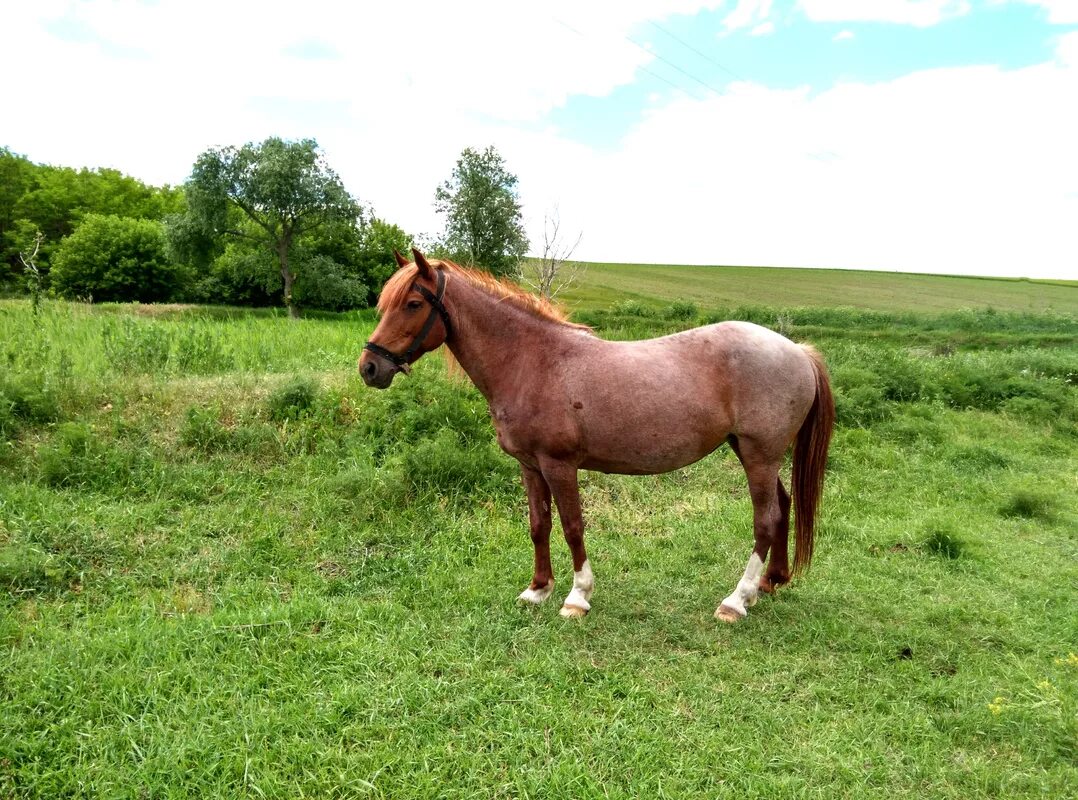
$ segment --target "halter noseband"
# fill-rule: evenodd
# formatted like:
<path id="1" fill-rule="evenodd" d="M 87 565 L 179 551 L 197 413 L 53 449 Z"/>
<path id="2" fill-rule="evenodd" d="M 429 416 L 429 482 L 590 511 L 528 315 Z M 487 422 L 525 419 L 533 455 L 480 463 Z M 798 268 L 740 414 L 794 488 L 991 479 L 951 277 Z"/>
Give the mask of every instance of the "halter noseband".
<path id="1" fill-rule="evenodd" d="M 397 370 L 407 372 L 410 362 L 430 332 L 437 317 L 441 317 L 445 330 L 447 340 L 452 333 L 452 329 L 448 313 L 442 302 L 446 280 L 444 272 L 439 269 L 436 273 L 436 293 L 431 293 L 428 289 L 414 281 L 410 288 L 421 294 L 431 304 L 431 309 L 423 326 L 406 351 L 400 355 L 395 354 L 380 346 L 369 341 L 364 345 L 365 349 L 391 362 Z"/>

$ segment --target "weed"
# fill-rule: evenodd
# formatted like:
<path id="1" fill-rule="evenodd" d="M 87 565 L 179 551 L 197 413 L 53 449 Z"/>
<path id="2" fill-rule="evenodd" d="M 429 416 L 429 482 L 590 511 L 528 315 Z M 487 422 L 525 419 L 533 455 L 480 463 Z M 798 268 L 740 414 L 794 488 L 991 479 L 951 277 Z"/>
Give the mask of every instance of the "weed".
<path id="1" fill-rule="evenodd" d="M 67 587 L 77 574 L 70 564 L 60 557 L 27 545 L 11 545 L 0 545 L 0 590 L 19 595 L 56 591 Z"/>
<path id="2" fill-rule="evenodd" d="M 931 528 L 922 543 L 922 548 L 929 553 L 947 559 L 954 560 L 963 557 L 967 550 L 967 545 L 963 538 L 953 530 L 944 526 L 936 526 Z"/>
<path id="3" fill-rule="evenodd" d="M 1020 488 L 1012 491 L 1006 501 L 999 509 L 1001 515 L 1012 518 L 1035 519 L 1043 521 L 1053 521 L 1057 515 L 1058 509 L 1058 499 L 1053 495 L 1037 488 Z"/>
<path id="4" fill-rule="evenodd" d="M 302 377 L 294 377 L 278 387 L 271 393 L 266 402 L 267 410 L 271 419 L 275 421 L 296 420 L 311 410 L 318 395 L 318 388 L 310 378 Z"/>
<path id="5" fill-rule="evenodd" d="M 137 321 L 126 316 L 118 321 L 112 321 L 102 329 L 102 343 L 105 356 L 112 369 L 122 373 L 144 373 L 164 370 L 167 364 L 172 344 L 172 337 L 168 330 L 154 323 Z"/>

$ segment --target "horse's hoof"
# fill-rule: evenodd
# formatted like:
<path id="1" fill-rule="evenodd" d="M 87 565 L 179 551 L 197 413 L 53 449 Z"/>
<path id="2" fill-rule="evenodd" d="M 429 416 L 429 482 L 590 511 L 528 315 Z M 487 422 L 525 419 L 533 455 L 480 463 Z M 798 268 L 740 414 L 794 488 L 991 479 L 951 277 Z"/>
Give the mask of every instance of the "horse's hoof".
<path id="1" fill-rule="evenodd" d="M 554 587 L 554 580 L 550 580 L 545 587 L 541 587 L 534 589 L 530 587 L 524 590 L 518 597 L 518 601 L 525 604 L 532 605 L 538 605 L 546 601 L 552 594 Z"/>
<path id="2" fill-rule="evenodd" d="M 723 622 L 731 624 L 736 623 L 746 616 L 746 612 L 741 612 L 724 604 L 719 606 L 715 613 L 715 618 Z"/>
<path id="3" fill-rule="evenodd" d="M 588 609 L 584 609 L 578 606 L 572 605 L 563 605 L 560 611 L 560 615 L 566 619 L 577 618 L 584 618 L 588 613 Z"/>

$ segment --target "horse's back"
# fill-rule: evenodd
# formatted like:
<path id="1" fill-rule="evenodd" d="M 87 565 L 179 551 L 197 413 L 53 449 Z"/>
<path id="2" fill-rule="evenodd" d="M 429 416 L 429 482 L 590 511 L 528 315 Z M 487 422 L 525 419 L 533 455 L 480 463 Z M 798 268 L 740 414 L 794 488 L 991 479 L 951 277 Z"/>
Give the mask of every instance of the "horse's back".
<path id="1" fill-rule="evenodd" d="M 617 472 L 663 472 L 695 461 L 718 447 L 731 433 L 756 437 L 775 430 L 786 445 L 810 407 L 815 389 L 811 362 L 800 346 L 765 328 L 746 322 L 724 322 L 654 339 L 631 342 L 609 342 L 593 338 L 582 347 L 576 364 L 566 365 L 567 386 L 586 453 L 585 467 Z"/>

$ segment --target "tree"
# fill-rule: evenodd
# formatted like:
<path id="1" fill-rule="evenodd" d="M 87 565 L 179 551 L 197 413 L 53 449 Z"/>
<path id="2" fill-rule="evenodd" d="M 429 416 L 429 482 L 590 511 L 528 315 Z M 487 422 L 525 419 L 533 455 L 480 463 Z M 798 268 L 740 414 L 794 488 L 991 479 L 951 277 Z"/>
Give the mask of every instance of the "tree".
<path id="1" fill-rule="evenodd" d="M 372 291 L 370 298 L 372 305 L 377 292 L 398 268 L 394 252 L 408 253 L 414 243 L 412 237 L 397 225 L 389 223 L 372 215 L 370 221 L 361 231 L 361 240 L 359 257 L 357 265 Z"/>
<path id="2" fill-rule="evenodd" d="M 6 148 L 0 148 L 0 257 L 8 266 L 10 280 L 23 270 L 18 254 L 31 246 L 38 231 L 44 235 L 36 262 L 44 280 L 47 276 L 52 254 L 62 239 L 72 233 L 86 214 L 98 214 L 158 220 L 182 207 L 182 192 L 175 188 L 150 186 L 112 169 L 75 169 L 34 163 Z"/>
<path id="3" fill-rule="evenodd" d="M 573 284 L 583 269 L 583 265 L 577 263 L 569 265 L 568 261 L 583 237 L 579 232 L 571 244 L 561 238 L 560 212 L 556 208 L 544 218 L 544 235 L 541 255 L 529 269 L 521 271 L 521 281 L 532 287 L 540 296 L 551 301 L 562 291 Z"/>
<path id="4" fill-rule="evenodd" d="M 65 297 L 91 297 L 95 300 L 152 302 L 170 300 L 181 289 L 186 275 L 169 257 L 162 223 L 150 220 L 91 214 L 86 217 L 76 230 L 62 241 L 54 254 L 51 273 L 52 285 L 56 292 Z"/>
<path id="5" fill-rule="evenodd" d="M 170 226 L 173 234 L 190 235 L 197 231 L 214 236 L 249 240 L 268 250 L 275 259 L 283 284 L 283 298 L 291 318 L 299 315 L 293 296 L 296 266 L 291 259 L 293 248 L 302 237 L 334 222 L 355 224 L 361 214 L 361 209 L 319 152 L 315 140 L 287 141 L 272 136 L 260 144 L 249 143 L 242 146 L 211 149 L 200 155 L 185 186 L 188 208 L 186 223 Z"/>
<path id="6" fill-rule="evenodd" d="M 450 178 L 436 190 L 435 209 L 446 216 L 444 246 L 455 258 L 469 264 L 481 266 L 496 274 L 513 273 L 527 249 L 528 241 L 522 225 L 521 207 L 516 192 L 517 177 L 508 171 L 500 154 L 491 146 L 480 152 L 467 147 L 461 154 Z"/>

